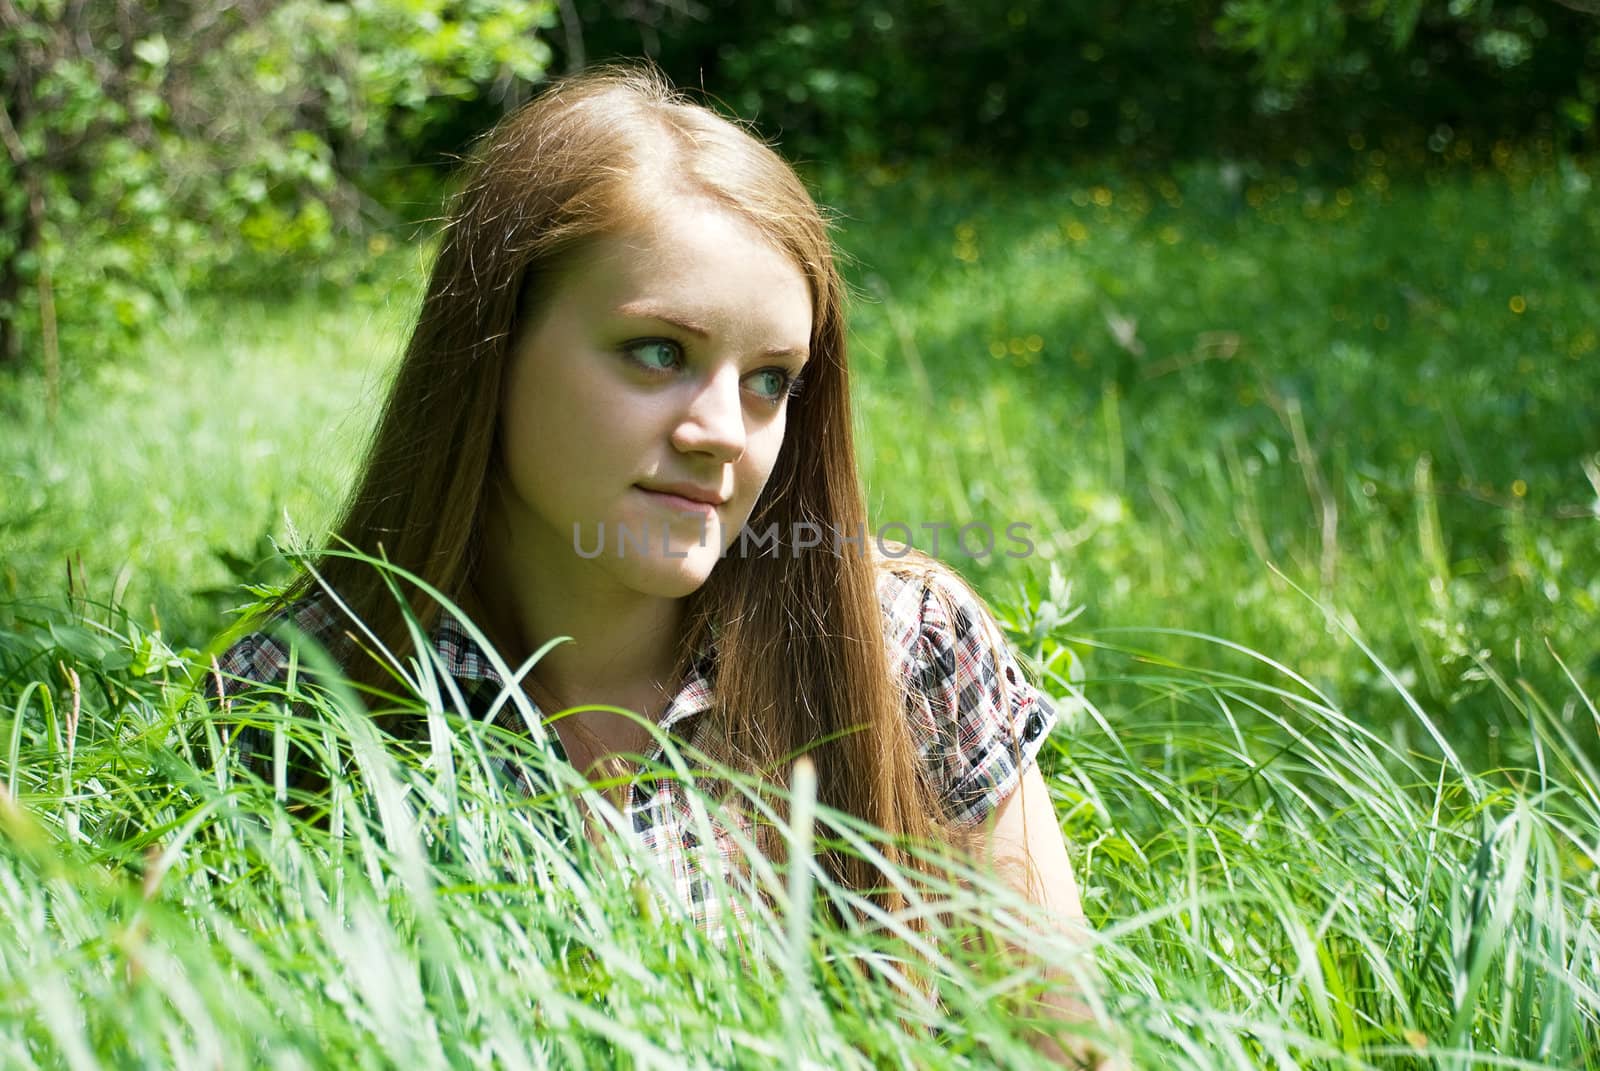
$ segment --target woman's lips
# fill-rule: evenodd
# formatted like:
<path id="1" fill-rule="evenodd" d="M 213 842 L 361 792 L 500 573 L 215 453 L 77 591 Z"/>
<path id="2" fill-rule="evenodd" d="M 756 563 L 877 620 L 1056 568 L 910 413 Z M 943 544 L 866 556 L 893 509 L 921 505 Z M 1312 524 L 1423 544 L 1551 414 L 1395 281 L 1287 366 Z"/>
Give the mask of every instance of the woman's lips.
<path id="1" fill-rule="evenodd" d="M 635 488 L 664 508 L 680 513 L 691 513 L 707 515 L 715 515 L 717 507 L 709 503 L 698 501 L 669 493 L 648 490 L 644 488 Z"/>

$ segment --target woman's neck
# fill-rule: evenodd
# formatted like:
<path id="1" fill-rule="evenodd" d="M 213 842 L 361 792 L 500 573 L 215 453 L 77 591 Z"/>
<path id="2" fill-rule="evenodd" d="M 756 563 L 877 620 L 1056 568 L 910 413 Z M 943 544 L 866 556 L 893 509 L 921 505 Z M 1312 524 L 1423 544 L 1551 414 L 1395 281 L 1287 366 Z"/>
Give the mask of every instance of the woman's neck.
<path id="1" fill-rule="evenodd" d="M 547 568 L 534 553 L 513 554 L 486 532 L 484 553 L 465 608 L 513 668 L 554 637 L 572 637 L 547 652 L 531 672 L 546 693 L 567 705 L 606 703 L 653 714 L 659 713 L 654 698 L 677 683 L 668 678 L 677 666 L 684 623 L 684 600 L 646 595 L 610 584 L 598 570 L 578 568 Z"/>

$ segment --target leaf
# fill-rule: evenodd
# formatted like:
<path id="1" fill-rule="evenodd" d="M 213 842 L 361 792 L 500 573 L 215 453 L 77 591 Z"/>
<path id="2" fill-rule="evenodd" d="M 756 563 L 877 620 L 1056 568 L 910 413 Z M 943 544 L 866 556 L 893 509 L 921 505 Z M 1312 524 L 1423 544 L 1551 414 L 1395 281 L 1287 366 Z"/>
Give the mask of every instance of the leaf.
<path id="1" fill-rule="evenodd" d="M 170 58 L 170 50 L 163 35 L 156 34 L 136 42 L 133 47 L 133 52 L 136 57 L 153 67 L 165 67 Z"/>

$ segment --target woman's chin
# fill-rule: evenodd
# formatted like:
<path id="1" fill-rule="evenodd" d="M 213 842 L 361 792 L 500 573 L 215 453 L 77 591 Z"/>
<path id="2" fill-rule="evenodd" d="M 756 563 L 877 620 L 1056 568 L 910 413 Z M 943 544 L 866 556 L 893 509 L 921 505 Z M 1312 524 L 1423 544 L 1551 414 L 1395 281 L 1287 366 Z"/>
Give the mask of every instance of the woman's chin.
<path id="1" fill-rule="evenodd" d="M 612 561 L 612 572 L 629 587 L 644 594 L 665 598 L 682 598 L 692 594 L 705 584 L 719 559 L 714 547 L 701 547 L 692 544 L 679 548 L 653 548 L 649 555 Z"/>

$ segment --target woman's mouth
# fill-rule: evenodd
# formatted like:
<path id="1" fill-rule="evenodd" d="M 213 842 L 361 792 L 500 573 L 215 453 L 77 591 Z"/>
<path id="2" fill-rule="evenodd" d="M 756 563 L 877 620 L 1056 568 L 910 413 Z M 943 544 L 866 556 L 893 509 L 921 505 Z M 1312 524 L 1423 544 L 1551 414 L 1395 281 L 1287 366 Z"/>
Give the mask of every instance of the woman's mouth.
<path id="1" fill-rule="evenodd" d="M 636 486 L 637 489 L 662 508 L 681 513 L 689 513 L 708 516 L 716 513 L 718 506 L 668 492 L 656 491 Z"/>

